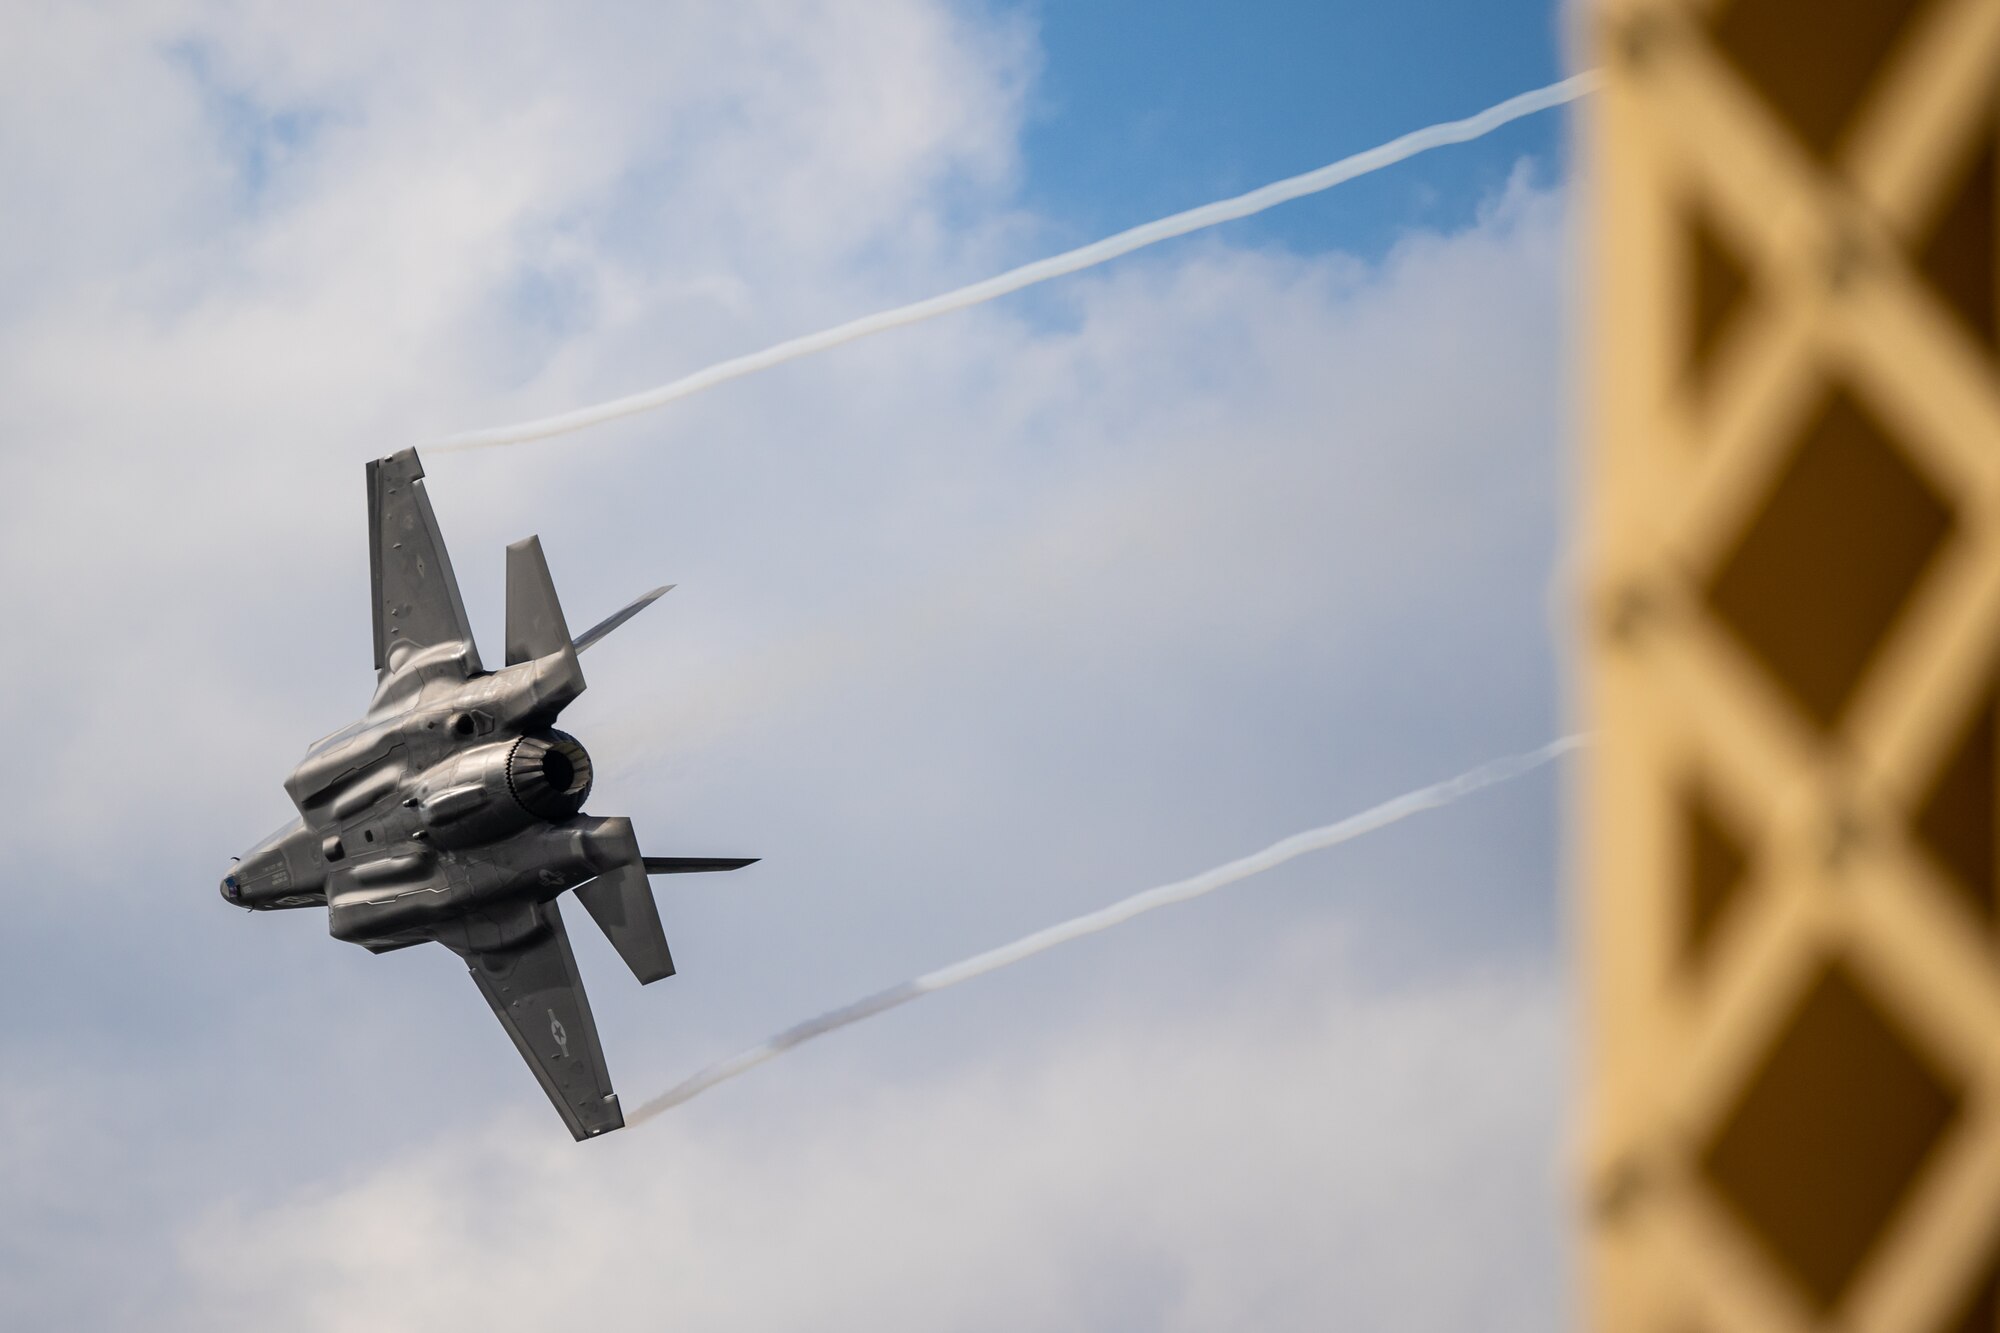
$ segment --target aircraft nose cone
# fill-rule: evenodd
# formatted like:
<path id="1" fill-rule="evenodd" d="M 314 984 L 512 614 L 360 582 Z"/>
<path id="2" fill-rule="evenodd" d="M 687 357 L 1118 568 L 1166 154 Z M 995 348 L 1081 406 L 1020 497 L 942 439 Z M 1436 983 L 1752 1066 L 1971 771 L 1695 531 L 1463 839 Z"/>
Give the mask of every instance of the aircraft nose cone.
<path id="1" fill-rule="evenodd" d="M 243 906 L 241 885 L 233 870 L 229 873 L 225 873 L 220 882 L 219 891 L 224 900 L 238 906 Z"/>

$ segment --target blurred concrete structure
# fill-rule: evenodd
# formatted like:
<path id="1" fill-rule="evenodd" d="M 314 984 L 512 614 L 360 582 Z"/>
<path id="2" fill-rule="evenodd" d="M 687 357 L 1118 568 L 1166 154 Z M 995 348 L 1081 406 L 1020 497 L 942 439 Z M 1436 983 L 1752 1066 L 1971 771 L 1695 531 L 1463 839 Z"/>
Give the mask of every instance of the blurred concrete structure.
<path id="1" fill-rule="evenodd" d="M 1957 1333 L 2000 1328 L 2000 692 L 2000 0 L 1599 0 L 1586 11 L 1590 56 L 1609 76 L 1586 129 L 1595 207 L 1586 482 L 1587 718 L 1600 737 L 1584 787 L 1583 940 L 1588 1001 L 1586 1182 L 1590 1327 L 1639 1333 L 1770 1333 L 1814 1329 Z"/>

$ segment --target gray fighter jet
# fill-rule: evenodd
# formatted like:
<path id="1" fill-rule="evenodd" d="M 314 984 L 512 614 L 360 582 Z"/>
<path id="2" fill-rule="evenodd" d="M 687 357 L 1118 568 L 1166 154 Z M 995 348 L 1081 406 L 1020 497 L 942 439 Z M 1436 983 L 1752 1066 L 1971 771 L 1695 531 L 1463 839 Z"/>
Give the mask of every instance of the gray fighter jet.
<path id="1" fill-rule="evenodd" d="M 483 670 L 413 449 L 366 465 L 377 688 L 363 718 L 313 744 L 285 784 L 300 816 L 237 860 L 220 884 L 224 900 L 252 911 L 327 906 L 331 935 L 381 953 L 435 940 L 464 957 L 475 982 L 577 1140 L 622 1127 L 623 1120 L 556 899 L 571 888 L 643 985 L 675 971 L 647 876 L 738 869 L 757 858 L 642 857 L 630 820 L 582 814 L 592 783 L 591 759 L 577 740 L 553 727 L 561 710 L 585 690 L 577 656 L 669 590 L 658 588 L 572 639 L 536 536 L 507 547 L 505 668 Z"/>

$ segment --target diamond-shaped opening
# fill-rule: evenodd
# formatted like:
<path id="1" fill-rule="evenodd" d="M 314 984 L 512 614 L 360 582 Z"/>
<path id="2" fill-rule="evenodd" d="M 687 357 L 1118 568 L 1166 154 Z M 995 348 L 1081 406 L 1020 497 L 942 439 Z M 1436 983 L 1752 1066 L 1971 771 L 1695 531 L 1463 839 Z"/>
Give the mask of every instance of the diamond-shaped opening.
<path id="1" fill-rule="evenodd" d="M 1919 843 L 1928 851 L 1948 881 L 1983 920 L 1992 921 L 1996 913 L 1996 760 L 1996 731 L 2000 731 L 2000 699 L 1990 690 L 1974 710 L 1973 716 L 1916 806 L 1913 826 Z"/>
<path id="2" fill-rule="evenodd" d="M 1828 964 L 1814 980 L 1698 1158 L 1702 1176 L 1774 1262 L 1822 1312 L 1831 1309 L 1859 1274 L 1938 1143 L 1960 1112 L 1960 1085 L 1934 1062 L 1845 965 Z"/>
<path id="3" fill-rule="evenodd" d="M 2000 236 L 2000 136 L 1994 133 L 1988 116 L 1988 132 L 1982 136 L 1970 161 L 1961 168 L 1924 240 L 1917 247 L 1918 264 L 1934 290 L 1988 349 L 2000 350 Z"/>
<path id="4" fill-rule="evenodd" d="M 1991 1260 L 1948 1319 L 1939 1328 L 1938 1333 L 1995 1333 L 2000 1330 L 2000 1258 Z"/>
<path id="5" fill-rule="evenodd" d="M 1841 0 L 1825 12 L 1793 0 L 1724 0 L 1714 17 L 1712 30 L 1716 45 L 1761 94 L 1773 111 L 1814 154 L 1831 157 L 1882 68 L 1890 62 L 1902 32 L 1926 0 Z"/>
<path id="6" fill-rule="evenodd" d="M 1704 211 L 1696 210 L 1685 215 L 1681 223 L 1688 268 L 1690 305 L 1685 326 L 1685 354 L 1689 377 L 1697 393 L 1706 386 L 1719 345 L 1750 293 L 1750 269 L 1735 245 L 1720 233 Z"/>
<path id="7" fill-rule="evenodd" d="M 1735 824 L 1719 807 L 1704 783 L 1692 783 L 1681 792 L 1678 815 L 1682 851 L 1681 960 L 1684 968 L 1697 971 L 1704 966 L 1720 927 L 1729 919 L 1748 882 L 1750 855 L 1747 839 L 1738 832 Z"/>
<path id="8" fill-rule="evenodd" d="M 1809 415 L 1772 490 L 1712 575 L 1705 590 L 1709 607 L 1804 712 L 1822 728 L 1833 728 L 1921 576 L 1952 530 L 1954 517 L 1944 497 L 1910 465 L 1887 431 L 1852 394 L 1834 388 Z"/>

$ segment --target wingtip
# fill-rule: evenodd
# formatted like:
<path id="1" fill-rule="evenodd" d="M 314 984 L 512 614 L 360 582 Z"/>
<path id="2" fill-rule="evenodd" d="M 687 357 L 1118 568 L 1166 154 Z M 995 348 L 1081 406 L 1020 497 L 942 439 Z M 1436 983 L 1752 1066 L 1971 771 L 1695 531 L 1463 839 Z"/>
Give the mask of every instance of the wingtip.
<path id="1" fill-rule="evenodd" d="M 425 475 L 420 456 L 414 445 L 371 460 L 370 468 L 389 468 L 402 474 L 409 480 L 420 479 Z"/>

